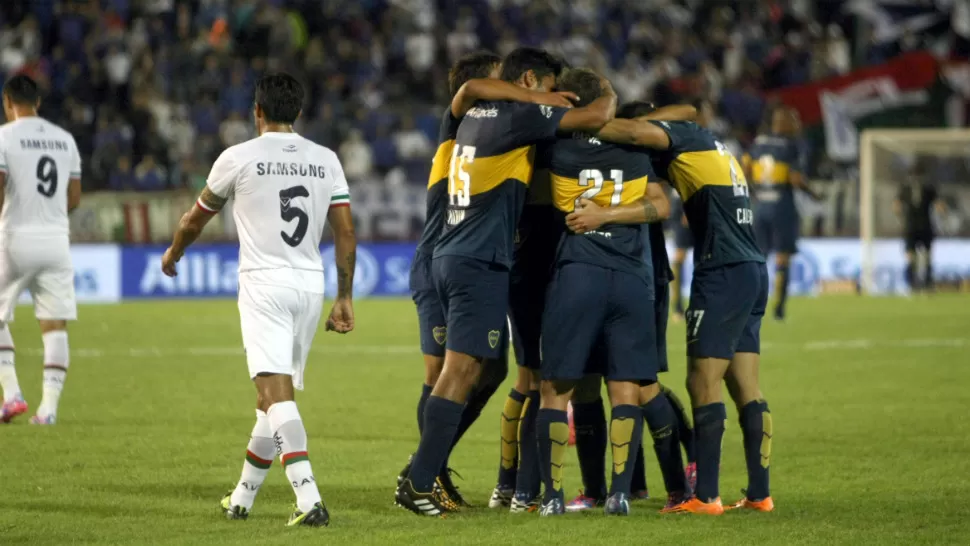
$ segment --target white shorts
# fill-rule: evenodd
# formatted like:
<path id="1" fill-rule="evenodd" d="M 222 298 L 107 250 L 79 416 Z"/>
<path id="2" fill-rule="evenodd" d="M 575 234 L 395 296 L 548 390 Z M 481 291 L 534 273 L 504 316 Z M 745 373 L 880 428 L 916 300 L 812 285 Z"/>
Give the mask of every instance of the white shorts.
<path id="1" fill-rule="evenodd" d="M 261 374 L 275 374 L 290 375 L 296 390 L 303 390 L 303 376 L 309 351 L 318 326 L 324 301 L 323 294 L 303 291 L 290 288 L 266 284 L 246 283 L 240 281 L 238 298 L 242 336 L 250 375 L 252 379 Z"/>
<path id="2" fill-rule="evenodd" d="M 0 241 L 0 320 L 11 323 L 20 295 L 28 289 L 33 299 L 36 318 L 42 320 L 75 320 L 77 316 L 74 282 L 74 272 L 71 258 L 69 238 L 65 236 L 34 236 L 6 233 Z"/>

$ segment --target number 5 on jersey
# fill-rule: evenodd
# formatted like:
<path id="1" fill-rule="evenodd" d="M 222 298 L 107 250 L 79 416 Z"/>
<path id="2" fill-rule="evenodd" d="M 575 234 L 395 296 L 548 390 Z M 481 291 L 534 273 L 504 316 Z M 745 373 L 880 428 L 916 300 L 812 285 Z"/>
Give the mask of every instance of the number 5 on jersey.
<path id="1" fill-rule="evenodd" d="M 471 202 L 471 182 L 470 175 L 467 169 L 467 165 L 474 162 L 477 147 L 456 145 L 454 149 L 450 165 L 448 190 L 450 207 L 457 207 L 464 208 L 469 206 Z M 448 213 L 448 225 L 454 225 L 460 223 L 465 217 L 465 210 L 456 210 L 450 209 Z"/>
<path id="2" fill-rule="evenodd" d="M 306 187 L 299 185 L 279 191 L 280 203 L 280 209 L 281 219 L 288 223 L 295 219 L 297 220 L 297 225 L 292 234 L 288 234 L 284 231 L 280 231 L 280 236 L 286 244 L 292 247 L 297 247 L 303 240 L 307 232 L 309 223 L 309 217 L 307 213 L 296 205 L 293 200 L 300 197 L 309 197 L 309 193 Z"/>

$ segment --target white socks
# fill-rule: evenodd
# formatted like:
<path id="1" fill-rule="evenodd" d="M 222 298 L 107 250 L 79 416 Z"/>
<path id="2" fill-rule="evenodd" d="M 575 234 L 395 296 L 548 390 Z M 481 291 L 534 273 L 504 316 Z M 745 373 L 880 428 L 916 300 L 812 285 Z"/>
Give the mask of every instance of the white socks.
<path id="1" fill-rule="evenodd" d="M 307 452 L 307 435 L 295 401 L 278 402 L 269 407 L 267 413 L 275 444 L 286 473 L 296 495 L 298 509 L 304 513 L 312 509 L 314 505 L 322 500 L 315 482 Z"/>
<path id="2" fill-rule="evenodd" d="M 250 511 L 260 488 L 270 468 L 276 451 L 276 447 L 273 438 L 273 433 L 267 414 L 257 408 L 256 413 L 256 423 L 253 429 L 240 479 L 230 498 L 230 504 L 234 506 L 241 506 Z"/>
<path id="3" fill-rule="evenodd" d="M 69 354 L 68 335 L 65 330 L 51 331 L 43 335 L 44 355 L 43 390 L 43 397 L 37 412 L 38 417 L 56 416 L 59 400 L 65 381 L 69 364 Z"/>
<path id="4" fill-rule="evenodd" d="M 3 392 L 3 402 L 5 403 L 22 398 L 15 367 L 14 360 L 14 346 L 11 334 L 7 325 L 0 322 L 0 386 Z"/>

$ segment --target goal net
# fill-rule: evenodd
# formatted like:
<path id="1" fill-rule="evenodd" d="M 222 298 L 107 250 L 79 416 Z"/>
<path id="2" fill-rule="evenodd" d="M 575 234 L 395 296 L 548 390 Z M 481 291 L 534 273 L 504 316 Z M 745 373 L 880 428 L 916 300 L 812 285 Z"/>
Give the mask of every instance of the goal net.
<path id="1" fill-rule="evenodd" d="M 892 245 L 901 255 L 904 224 L 894 208 L 894 202 L 903 187 L 929 183 L 936 187 L 943 204 L 934 212 L 933 224 L 939 237 L 959 236 L 966 231 L 967 225 L 960 225 L 960 210 L 970 211 L 970 129 L 870 129 L 862 132 L 859 153 L 859 214 L 861 243 L 860 282 L 863 292 L 869 294 L 885 292 L 885 287 L 878 287 L 876 251 L 878 245 Z M 946 252 L 938 247 L 934 249 L 934 260 Z"/>

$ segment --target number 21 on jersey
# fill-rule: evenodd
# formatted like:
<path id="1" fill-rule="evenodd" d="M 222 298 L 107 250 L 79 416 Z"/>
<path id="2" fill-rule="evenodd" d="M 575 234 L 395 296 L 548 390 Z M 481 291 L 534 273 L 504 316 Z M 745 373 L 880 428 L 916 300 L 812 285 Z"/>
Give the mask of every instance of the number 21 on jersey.
<path id="1" fill-rule="evenodd" d="M 604 182 L 604 177 L 602 171 L 595 169 L 587 169 L 580 172 L 578 182 L 580 186 L 589 188 L 582 193 L 576 200 L 576 204 L 578 207 L 580 199 L 593 200 L 603 190 Z M 613 184 L 613 189 L 608 206 L 614 207 L 620 205 L 622 197 L 624 178 L 624 174 L 622 170 L 616 169 L 610 170 L 610 177 Z"/>
<path id="2" fill-rule="evenodd" d="M 450 225 L 456 225 L 465 219 L 465 210 L 461 210 L 471 204 L 471 180 L 468 165 L 474 162 L 477 147 L 456 144 L 454 148 L 450 166 L 448 181 L 449 208 L 446 222 Z M 454 207 L 460 207 L 456 211 Z"/>

